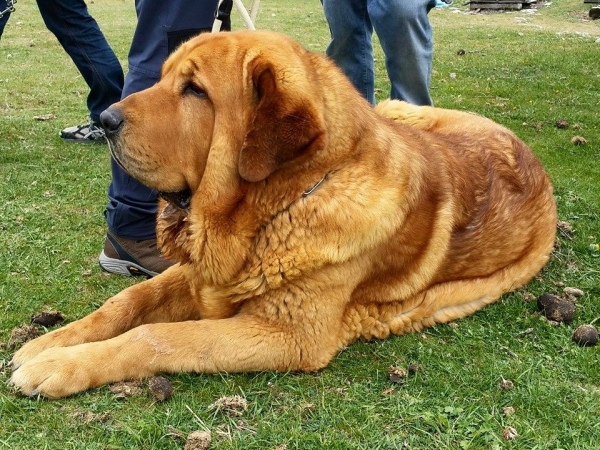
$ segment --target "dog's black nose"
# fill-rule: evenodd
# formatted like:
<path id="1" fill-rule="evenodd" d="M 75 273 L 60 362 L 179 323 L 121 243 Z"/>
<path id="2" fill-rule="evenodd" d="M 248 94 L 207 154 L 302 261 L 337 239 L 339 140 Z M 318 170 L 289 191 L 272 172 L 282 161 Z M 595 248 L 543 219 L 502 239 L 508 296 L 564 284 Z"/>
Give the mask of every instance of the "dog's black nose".
<path id="1" fill-rule="evenodd" d="M 100 114 L 100 121 L 102 126 L 107 133 L 116 132 L 124 121 L 124 119 L 120 109 L 115 106 L 111 106 Z"/>

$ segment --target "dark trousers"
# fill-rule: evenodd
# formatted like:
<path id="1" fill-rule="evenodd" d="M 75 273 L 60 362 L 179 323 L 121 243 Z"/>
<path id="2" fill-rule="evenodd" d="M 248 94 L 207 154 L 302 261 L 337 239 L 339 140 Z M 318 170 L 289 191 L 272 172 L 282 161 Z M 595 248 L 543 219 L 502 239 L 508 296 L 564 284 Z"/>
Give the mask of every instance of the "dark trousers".
<path id="1" fill-rule="evenodd" d="M 90 16 L 86 3 L 82 0 L 38 0 L 37 4 L 42 17 L 48 30 L 52 32 L 78 69 L 90 89 L 87 100 L 91 121 L 99 122 L 99 114 L 110 105 L 120 99 L 124 81 L 122 68 L 116 56 L 106 40 L 94 18 Z M 0 21 L 0 37 L 8 18 L 8 13 Z M 0 9 L 5 6 L 0 2 Z"/>
<path id="2" fill-rule="evenodd" d="M 168 56 L 180 43 L 197 34 L 211 29 L 218 0 L 135 0 L 138 21 L 128 59 L 129 67 L 122 96 L 123 97 L 150 87 L 158 81 L 162 65 Z M 157 192 L 145 186 L 129 176 L 112 159 L 111 163 L 112 181 L 108 190 L 109 200 L 106 213 L 107 223 L 110 231 L 119 236 L 131 239 L 141 240 L 155 238 L 155 225 L 157 205 Z"/>
<path id="3" fill-rule="evenodd" d="M 0 19 L 0 39 L 2 35 L 7 22 L 9 18 L 11 13 L 10 12 L 6 12 Z M 7 5 L 4 1 L 0 1 L 0 11 L 4 10 L 7 6 Z"/>

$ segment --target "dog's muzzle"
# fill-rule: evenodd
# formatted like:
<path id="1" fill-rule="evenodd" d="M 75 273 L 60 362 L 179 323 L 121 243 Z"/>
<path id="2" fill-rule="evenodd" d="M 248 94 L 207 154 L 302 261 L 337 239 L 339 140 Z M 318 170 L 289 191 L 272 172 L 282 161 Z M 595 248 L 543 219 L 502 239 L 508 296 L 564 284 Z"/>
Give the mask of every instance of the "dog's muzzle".
<path id="1" fill-rule="evenodd" d="M 100 122 L 107 136 L 115 135 L 122 128 L 124 121 L 124 117 L 119 107 L 113 105 L 101 113 L 100 118 Z"/>
<path id="2" fill-rule="evenodd" d="M 127 169 L 120 159 L 120 146 L 118 140 L 118 136 L 124 125 L 125 120 L 119 107 L 113 105 L 101 113 L 100 118 L 101 125 L 105 131 L 111 155 L 116 162 L 128 173 Z M 177 192 L 159 192 L 159 196 L 166 200 L 167 202 L 180 209 L 185 210 L 189 209 L 191 201 L 191 193 L 188 189 Z"/>
<path id="3" fill-rule="evenodd" d="M 110 152 L 112 157 L 122 169 L 129 173 L 126 168 L 120 160 L 120 147 L 118 144 L 118 136 L 124 125 L 125 120 L 119 107 L 112 105 L 100 114 L 100 123 L 105 132 L 106 137 Z"/>

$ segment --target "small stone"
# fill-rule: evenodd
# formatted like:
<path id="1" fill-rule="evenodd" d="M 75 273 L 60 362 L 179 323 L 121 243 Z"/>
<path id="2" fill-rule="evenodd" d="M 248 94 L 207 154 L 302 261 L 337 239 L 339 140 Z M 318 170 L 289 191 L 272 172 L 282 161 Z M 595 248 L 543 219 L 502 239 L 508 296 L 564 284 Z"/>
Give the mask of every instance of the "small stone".
<path id="1" fill-rule="evenodd" d="M 396 366 L 391 366 L 388 371 L 389 376 L 389 380 L 393 383 L 399 383 L 404 382 L 405 379 L 408 373 L 406 369 Z"/>
<path id="2" fill-rule="evenodd" d="M 592 325 L 580 325 L 575 331 L 573 335 L 573 341 L 580 346 L 584 347 L 593 346 L 597 344 L 599 339 L 599 335 L 597 329 Z"/>
<path id="3" fill-rule="evenodd" d="M 460 56 L 464 56 L 466 53 L 464 49 L 460 49 L 457 51 L 457 55 Z"/>
<path id="4" fill-rule="evenodd" d="M 165 401 L 171 398 L 173 394 L 173 389 L 171 383 L 165 378 L 161 376 L 156 376 L 148 379 L 148 385 L 153 396 L 157 400 L 161 402 Z"/>
<path id="5" fill-rule="evenodd" d="M 211 444 L 212 440 L 212 434 L 208 431 L 194 431 L 188 435 L 184 448 L 184 450 L 205 450 L 209 448 Z"/>
<path id="6" fill-rule="evenodd" d="M 579 298 L 584 296 L 584 292 L 580 289 L 571 287 L 565 287 L 563 291 L 564 294 L 570 297 Z"/>
<path id="7" fill-rule="evenodd" d="M 565 129 L 569 127 L 569 124 L 567 120 L 560 118 L 562 119 L 558 119 L 555 123 L 555 126 L 560 129 Z"/>

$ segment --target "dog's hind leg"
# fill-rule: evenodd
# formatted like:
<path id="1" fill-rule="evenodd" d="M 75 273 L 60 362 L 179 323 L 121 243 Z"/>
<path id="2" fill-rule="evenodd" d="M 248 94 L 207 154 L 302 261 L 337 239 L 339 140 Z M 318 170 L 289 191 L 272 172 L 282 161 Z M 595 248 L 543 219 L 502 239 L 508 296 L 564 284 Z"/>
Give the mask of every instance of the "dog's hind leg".
<path id="1" fill-rule="evenodd" d="M 153 278 L 128 288 L 106 301 L 102 307 L 85 317 L 27 343 L 15 354 L 12 360 L 13 366 L 18 367 L 44 350 L 53 347 L 66 347 L 88 342 L 100 341 L 114 337 L 142 324 L 161 322 L 178 322 L 200 318 L 200 304 L 192 294 L 188 280 L 184 276 L 180 267 L 176 266 Z"/>
<path id="2" fill-rule="evenodd" d="M 468 129 L 470 133 L 475 135 L 480 131 L 489 131 L 490 127 L 498 130 L 500 126 L 487 118 L 471 113 L 460 111 L 427 106 L 419 106 L 398 100 L 384 100 L 375 107 L 376 112 L 397 122 L 412 126 L 422 130 L 427 131 L 447 133 L 456 132 L 458 128 L 463 129 Z"/>
<path id="3" fill-rule="evenodd" d="M 344 320 L 345 329 L 349 341 L 362 337 L 366 339 L 385 338 L 392 334 L 400 335 L 421 330 L 439 323 L 446 323 L 469 315 L 489 304 L 498 300 L 503 294 L 514 290 L 526 284 L 543 266 L 548 260 L 549 250 L 532 252 L 521 260 L 486 277 L 452 281 L 438 284 L 406 301 L 372 304 L 352 304 L 347 308 Z"/>

